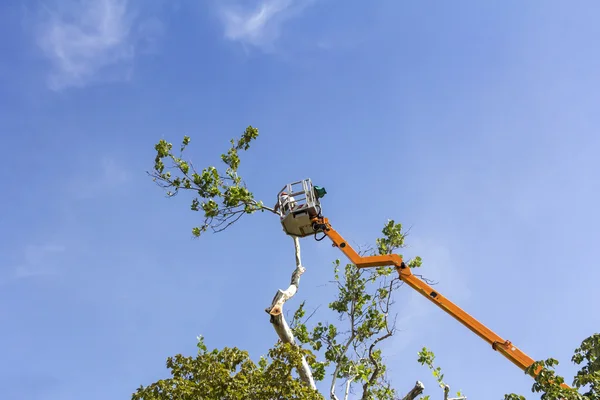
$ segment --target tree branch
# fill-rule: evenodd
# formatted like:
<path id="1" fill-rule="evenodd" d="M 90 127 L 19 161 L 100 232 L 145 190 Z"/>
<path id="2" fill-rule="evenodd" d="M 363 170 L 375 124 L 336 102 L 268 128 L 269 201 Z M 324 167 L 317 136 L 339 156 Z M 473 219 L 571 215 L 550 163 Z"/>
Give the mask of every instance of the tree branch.
<path id="1" fill-rule="evenodd" d="M 468 398 L 464 396 L 462 396 L 455 398 L 450 398 L 448 397 L 449 395 L 450 388 L 446 383 L 443 388 L 444 390 L 444 400 L 465 400 Z"/>
<path id="2" fill-rule="evenodd" d="M 305 268 L 301 264 L 300 249 L 299 238 L 293 237 L 295 246 L 296 266 L 291 278 L 290 286 L 285 291 L 280 288 L 274 297 L 271 304 L 265 311 L 271 316 L 270 321 L 279 337 L 282 342 L 297 345 L 292 331 L 286 321 L 283 312 L 283 306 L 287 300 L 294 296 L 297 292 L 301 275 L 305 272 Z M 313 389 L 316 389 L 314 379 L 306 358 L 302 356 L 302 365 L 298 372 L 302 380 Z"/>
<path id="3" fill-rule="evenodd" d="M 335 391 L 335 387 L 338 374 L 341 366 L 340 361 L 347 352 L 350 346 L 354 340 L 356 336 L 355 317 L 355 299 L 352 299 L 351 308 L 350 313 L 349 311 L 351 332 L 349 337 L 347 341 L 344 345 L 342 349 L 341 354 L 337 355 L 337 361 L 335 371 L 334 369 L 330 390 L 330 395 L 332 400 L 338 400 Z"/>
<path id="4" fill-rule="evenodd" d="M 348 400 L 348 398 L 350 390 L 351 384 L 354 378 L 349 378 L 346 383 L 345 390 L 344 400 Z"/>
<path id="5" fill-rule="evenodd" d="M 330 395 L 332 400 L 337 400 L 337 397 L 335 393 L 335 386 L 337 378 L 341 365 L 339 361 L 342 357 L 346 353 L 348 349 L 355 337 L 354 328 L 351 335 L 348 339 L 342 350 L 341 354 L 338 355 L 338 359 L 336 365 L 336 367 L 334 371 L 331 385 L 330 390 Z"/>
<path id="6" fill-rule="evenodd" d="M 418 396 L 423 393 L 425 387 L 424 386 L 420 381 L 417 381 L 415 385 L 402 399 L 403 400 L 413 400 Z"/>
<path id="7" fill-rule="evenodd" d="M 381 369 L 380 363 L 373 357 L 373 351 L 378 343 L 392 336 L 395 329 L 395 325 L 390 328 L 388 320 L 389 310 L 391 302 L 391 296 L 393 291 L 395 278 L 389 284 L 388 292 L 384 302 L 385 306 L 381 308 L 384 315 L 385 327 L 386 333 L 379 337 L 377 337 L 369 347 L 368 352 L 368 356 L 374 367 L 371 375 L 368 381 L 363 384 L 363 394 L 362 399 L 366 400 L 368 392 L 368 388 L 374 384 L 378 376 Z"/>

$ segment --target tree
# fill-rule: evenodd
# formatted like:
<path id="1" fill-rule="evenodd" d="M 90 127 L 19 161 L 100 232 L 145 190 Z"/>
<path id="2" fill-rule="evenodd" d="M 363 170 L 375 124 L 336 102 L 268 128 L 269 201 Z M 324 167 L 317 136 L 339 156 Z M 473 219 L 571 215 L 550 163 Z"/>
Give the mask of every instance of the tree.
<path id="1" fill-rule="evenodd" d="M 532 392 L 537 393 L 541 393 L 541 400 L 548 400 L 558 399 L 571 400 L 600 400 L 600 334 L 596 333 L 583 340 L 580 346 L 575 349 L 574 354 L 571 361 L 581 367 L 573 379 L 571 388 L 565 388 L 560 385 L 566 381 L 563 377 L 556 375 L 554 368 L 560 363 L 557 360 L 552 358 L 534 363 L 524 372 L 530 375 L 533 371 L 540 370 L 532 387 Z M 510 394 L 505 396 L 505 400 L 522 400 L 526 398 L 516 394 Z"/>
<path id="2" fill-rule="evenodd" d="M 301 368 L 302 353 L 292 345 L 280 343 L 269 351 L 268 357 L 263 357 L 256 365 L 249 357 L 247 352 L 234 348 L 208 351 L 202 337 L 198 337 L 198 352 L 196 357 L 186 357 L 179 355 L 167 359 L 167 366 L 171 371 L 171 378 L 160 380 L 146 387 L 141 387 L 133 395 L 133 400 L 194 399 L 294 399 L 319 400 L 323 399 L 319 393 L 300 380 L 290 379 L 293 368 Z"/>
<path id="3" fill-rule="evenodd" d="M 297 263 L 287 290 L 278 290 L 266 311 L 279 339 L 266 358 L 261 358 L 256 365 L 245 351 L 235 348 L 208 351 L 201 336 L 198 343 L 198 354 L 194 358 L 177 355 L 166 360 L 172 377 L 138 389 L 133 396 L 134 400 L 175 399 L 320 399 L 325 397 L 317 391 L 315 382 L 323 381 L 328 374 L 331 379 L 326 397 L 333 399 L 348 398 L 351 393 L 357 393 L 361 399 L 400 399 L 386 376 L 386 367 L 380 346 L 383 341 L 393 336 L 396 330 L 395 321 L 390 315 L 394 292 L 402 283 L 391 268 L 359 269 L 352 264 L 341 265 L 338 259 L 333 264 L 333 284 L 337 294 L 328 307 L 338 318 L 339 324 L 319 322 L 308 327 L 312 314 L 306 317 L 305 302 L 300 303 L 289 325 L 283 313 L 284 304 L 298 292 L 301 275 L 307 270 L 302 266 L 299 239 L 293 238 Z M 250 125 L 237 140 L 232 139 L 228 151 L 221 155 L 225 170 L 210 166 L 198 171 L 190 160 L 184 159 L 183 154 L 191 139 L 185 135 L 177 155 L 173 151 L 173 144 L 161 139 L 155 146 L 156 156 L 153 171 L 148 175 L 172 197 L 184 191 L 192 194 L 190 210 L 203 213 L 204 223 L 191 229 L 196 238 L 208 231 L 221 232 L 247 214 L 262 212 L 277 213 L 274 209 L 255 199 L 238 173 L 241 152 L 246 151 L 258 136 L 258 130 Z M 374 248 L 365 249 L 361 254 L 390 254 L 403 247 L 406 236 L 401 224 L 390 219 L 384 226 L 381 238 L 377 239 Z M 574 360 L 587 361 L 586 369 L 579 377 L 580 387 L 592 384 L 592 390 L 597 390 L 597 339 L 583 343 Z M 553 396 L 561 390 L 556 388 L 561 379 L 550 371 L 554 361 L 549 361 L 533 388 Z M 441 369 L 433 364 L 434 354 L 425 348 L 419 353 L 417 361 L 431 369 L 444 393 L 444 398 L 448 400 L 449 388 L 444 382 Z M 425 389 L 418 381 L 403 399 L 416 399 Z M 409 268 L 420 268 L 422 261 L 418 256 L 408 262 Z M 511 393 L 506 399 L 523 398 Z M 459 392 L 456 399 L 467 399 Z M 595 397 L 571 397 L 589 399 Z"/>

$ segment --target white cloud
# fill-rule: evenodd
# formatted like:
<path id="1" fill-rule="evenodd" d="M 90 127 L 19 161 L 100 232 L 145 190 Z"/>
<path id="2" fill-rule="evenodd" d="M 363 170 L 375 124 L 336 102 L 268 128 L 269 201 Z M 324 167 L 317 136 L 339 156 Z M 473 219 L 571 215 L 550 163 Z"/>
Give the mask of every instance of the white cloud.
<path id="1" fill-rule="evenodd" d="M 251 45 L 260 48 L 265 51 L 272 50 L 274 42 L 279 38 L 281 31 L 282 24 L 291 18 L 298 16 L 301 11 L 314 0 L 261 0 L 254 7 L 249 9 L 246 2 L 243 2 L 244 6 L 241 6 L 242 2 L 235 3 L 227 2 L 227 5 L 222 2 L 219 5 L 219 14 L 224 25 L 225 37 L 230 40 L 240 42 L 245 45 Z"/>
<path id="2" fill-rule="evenodd" d="M 127 80 L 131 74 L 133 58 L 140 40 L 146 40 L 148 35 L 159 33 L 161 29 L 139 29 L 140 26 L 145 27 L 144 22 L 138 23 L 136 14 L 132 11 L 128 0 L 59 0 L 54 8 L 45 7 L 42 18 L 37 29 L 37 40 L 40 47 L 53 64 L 53 70 L 49 78 L 50 87 L 56 91 L 66 87 L 82 87 L 99 80 Z"/>

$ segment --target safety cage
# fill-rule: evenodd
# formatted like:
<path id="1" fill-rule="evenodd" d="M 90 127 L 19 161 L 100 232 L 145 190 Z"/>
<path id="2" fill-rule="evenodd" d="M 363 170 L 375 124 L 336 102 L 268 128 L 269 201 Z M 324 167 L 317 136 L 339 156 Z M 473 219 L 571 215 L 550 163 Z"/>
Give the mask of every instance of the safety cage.
<path id="1" fill-rule="evenodd" d="M 283 229 L 288 235 L 300 237 L 304 237 L 314 234 L 311 220 L 321 214 L 320 198 L 326 194 L 326 190 L 318 186 L 313 186 L 311 179 L 309 178 L 303 180 L 287 184 L 278 194 L 276 208 L 279 214 Z"/>

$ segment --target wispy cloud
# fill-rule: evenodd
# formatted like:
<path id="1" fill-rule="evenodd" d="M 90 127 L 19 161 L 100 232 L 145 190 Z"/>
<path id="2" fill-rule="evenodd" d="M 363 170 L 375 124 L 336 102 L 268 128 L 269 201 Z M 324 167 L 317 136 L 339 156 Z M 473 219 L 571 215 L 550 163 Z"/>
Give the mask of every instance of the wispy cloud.
<path id="1" fill-rule="evenodd" d="M 315 0 L 260 0 L 258 3 L 254 2 L 254 7 L 248 7 L 248 2 L 219 2 L 219 14 L 224 25 L 225 37 L 230 40 L 257 47 L 265 51 L 271 51 L 275 42 L 280 36 L 283 23 L 290 19 L 299 15 L 305 7 Z"/>
<path id="2" fill-rule="evenodd" d="M 122 80 L 130 78 L 133 58 L 136 52 L 136 47 L 145 35 L 156 34 L 160 29 L 148 30 L 145 21 L 140 22 L 127 0 L 66 0 L 58 2 L 54 8 L 44 7 L 37 31 L 38 35 L 37 40 L 39 45 L 53 65 L 53 70 L 50 74 L 49 83 L 51 88 L 57 90 L 67 87 L 82 87 L 99 80 Z"/>

